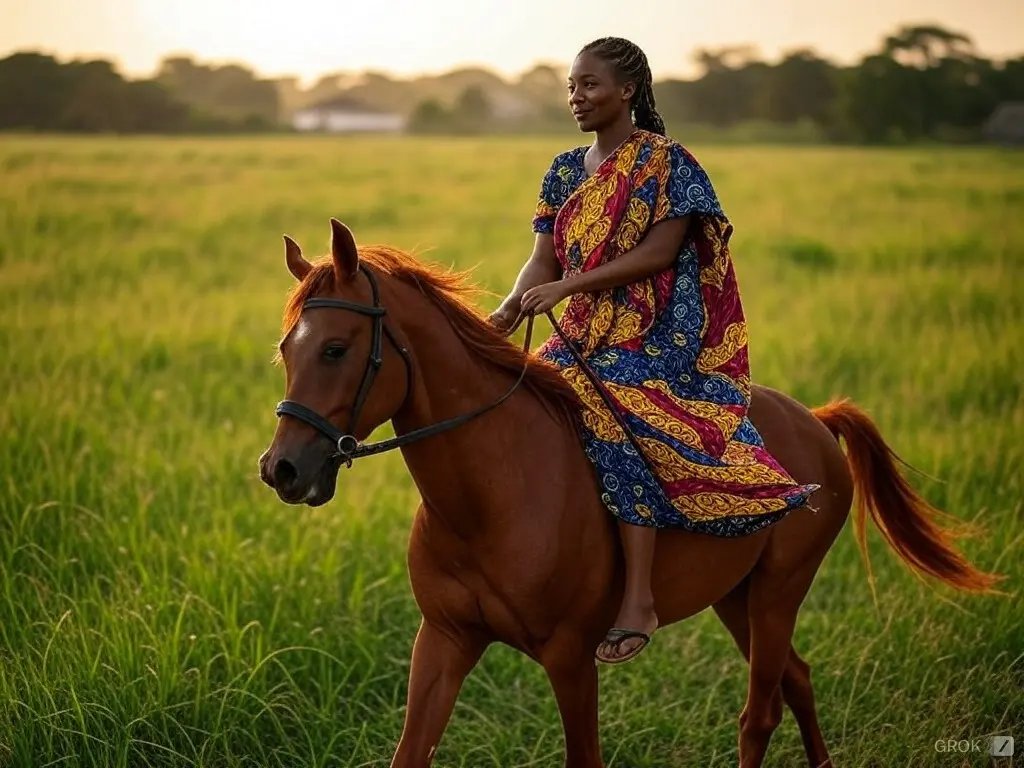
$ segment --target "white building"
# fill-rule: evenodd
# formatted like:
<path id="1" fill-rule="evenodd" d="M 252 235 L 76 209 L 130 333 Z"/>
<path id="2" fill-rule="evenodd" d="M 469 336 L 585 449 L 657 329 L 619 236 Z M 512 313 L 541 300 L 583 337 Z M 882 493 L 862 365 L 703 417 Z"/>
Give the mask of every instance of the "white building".
<path id="1" fill-rule="evenodd" d="M 989 142 L 1007 144 L 1024 145 L 1024 102 L 1004 102 L 999 105 L 983 126 L 983 134 Z"/>
<path id="2" fill-rule="evenodd" d="M 299 131 L 316 131 L 336 133 L 370 132 L 379 133 L 394 133 L 404 131 L 407 121 L 406 117 L 400 114 L 379 110 L 345 97 L 338 97 L 297 110 L 292 119 L 292 126 Z"/>

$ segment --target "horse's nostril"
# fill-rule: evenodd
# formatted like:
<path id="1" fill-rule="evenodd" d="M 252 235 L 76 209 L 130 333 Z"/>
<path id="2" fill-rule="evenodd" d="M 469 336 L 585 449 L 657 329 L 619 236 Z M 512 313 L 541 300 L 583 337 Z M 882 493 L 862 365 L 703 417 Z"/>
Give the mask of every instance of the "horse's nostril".
<path id="1" fill-rule="evenodd" d="M 273 481 L 270 473 L 270 469 L 268 460 L 269 454 L 269 450 L 263 453 L 259 458 L 258 463 L 258 467 L 259 475 L 262 481 L 269 486 L 273 488 Z"/>
<path id="2" fill-rule="evenodd" d="M 297 471 L 293 464 L 286 459 L 280 457 L 274 465 L 273 478 L 275 487 L 280 490 L 287 490 L 297 478 Z"/>

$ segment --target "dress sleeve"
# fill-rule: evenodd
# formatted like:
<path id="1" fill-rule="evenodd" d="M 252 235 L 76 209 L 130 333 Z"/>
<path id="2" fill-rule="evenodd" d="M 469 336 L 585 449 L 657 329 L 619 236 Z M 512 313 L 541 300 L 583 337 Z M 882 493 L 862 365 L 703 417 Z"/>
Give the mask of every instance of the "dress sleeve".
<path id="1" fill-rule="evenodd" d="M 543 178 L 532 224 L 533 232 L 549 234 L 553 233 L 555 220 L 559 209 L 566 199 L 568 192 L 567 178 L 569 170 L 565 162 L 565 155 L 559 155 L 554 160 Z"/>
<path id="2" fill-rule="evenodd" d="M 669 218 L 680 217 L 690 214 L 707 215 L 726 218 L 709 177 L 693 155 L 678 143 L 673 143 L 664 150 L 667 154 L 667 173 L 664 184 L 659 191 L 659 198 L 656 209 L 654 224 Z"/>

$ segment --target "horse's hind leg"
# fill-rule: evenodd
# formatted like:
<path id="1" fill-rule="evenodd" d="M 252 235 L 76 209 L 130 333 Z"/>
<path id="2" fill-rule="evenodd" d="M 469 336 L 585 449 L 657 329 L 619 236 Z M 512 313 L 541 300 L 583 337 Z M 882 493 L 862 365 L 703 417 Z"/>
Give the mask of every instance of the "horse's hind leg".
<path id="1" fill-rule="evenodd" d="M 789 656 L 781 681 L 781 696 L 792 712 L 800 730 L 809 765 L 813 768 L 831 768 L 832 764 L 818 721 L 809 665 L 798 654 L 790 644 Z M 749 660 L 750 632 L 747 595 L 747 581 L 744 581 L 712 607 L 734 639 L 743 656 Z M 741 728 L 745 720 L 744 716 L 741 720 Z"/>
<path id="2" fill-rule="evenodd" d="M 747 700 L 742 717 L 739 742 L 740 768 L 760 768 L 772 735 L 782 718 L 782 705 L 779 689 L 790 658 L 792 636 L 800 606 L 814 578 L 820 559 L 811 559 L 794 568 L 777 551 L 770 540 L 766 550 L 750 575 L 748 589 L 748 613 L 750 629 L 750 665 Z"/>
<path id="3" fill-rule="evenodd" d="M 791 646 L 790 657 L 782 682 L 782 694 L 798 723 L 809 765 L 815 768 L 833 768 L 818 721 L 814 694 L 810 672 L 810 667 Z"/>

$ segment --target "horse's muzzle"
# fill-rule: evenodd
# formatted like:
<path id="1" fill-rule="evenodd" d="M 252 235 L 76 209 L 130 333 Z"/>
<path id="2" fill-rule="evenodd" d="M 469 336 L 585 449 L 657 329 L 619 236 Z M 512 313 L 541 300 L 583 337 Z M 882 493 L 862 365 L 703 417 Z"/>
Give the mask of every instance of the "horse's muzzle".
<path id="1" fill-rule="evenodd" d="M 305 504 L 314 507 L 327 503 L 333 498 L 336 488 L 338 465 L 327 452 L 317 447 L 310 446 L 300 452 L 299 459 L 292 458 L 270 448 L 259 459 L 259 471 L 261 480 L 268 486 L 276 491 L 279 498 L 285 503 L 294 505 Z"/>

